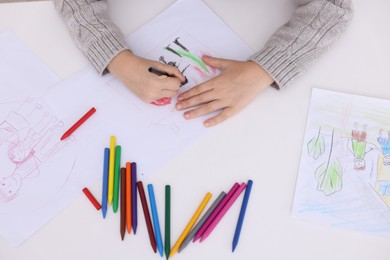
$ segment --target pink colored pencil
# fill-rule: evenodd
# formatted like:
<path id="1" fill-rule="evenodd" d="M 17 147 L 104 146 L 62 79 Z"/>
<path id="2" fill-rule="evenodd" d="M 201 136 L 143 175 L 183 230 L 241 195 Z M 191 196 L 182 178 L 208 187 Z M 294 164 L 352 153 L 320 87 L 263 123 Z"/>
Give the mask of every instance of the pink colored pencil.
<path id="1" fill-rule="evenodd" d="M 218 214 L 213 221 L 207 228 L 203 234 L 200 240 L 200 242 L 204 241 L 210 234 L 220 221 L 226 213 L 234 203 L 239 196 L 246 187 L 246 183 L 242 183 L 239 187 L 234 193 L 233 195 L 226 204 L 223 208 Z"/>
<path id="2" fill-rule="evenodd" d="M 237 183 L 235 183 L 227 194 L 217 207 L 212 213 L 209 217 L 196 234 L 193 241 L 194 242 L 196 241 L 203 236 L 203 234 L 208 227 L 213 221 L 218 214 L 224 207 L 229 200 L 233 195 L 235 191 L 239 188 L 240 185 Z"/>

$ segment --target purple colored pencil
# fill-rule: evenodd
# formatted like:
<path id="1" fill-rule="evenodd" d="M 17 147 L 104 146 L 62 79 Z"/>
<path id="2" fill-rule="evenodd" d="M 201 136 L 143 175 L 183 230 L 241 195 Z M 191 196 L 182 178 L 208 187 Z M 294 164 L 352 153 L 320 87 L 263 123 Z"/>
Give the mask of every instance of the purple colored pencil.
<path id="1" fill-rule="evenodd" d="M 131 202 L 132 208 L 132 227 L 134 231 L 134 234 L 136 234 L 137 226 L 137 164 L 134 162 L 132 162 L 131 165 L 131 170 L 132 186 L 132 190 L 131 188 L 132 194 L 132 204 Z"/>

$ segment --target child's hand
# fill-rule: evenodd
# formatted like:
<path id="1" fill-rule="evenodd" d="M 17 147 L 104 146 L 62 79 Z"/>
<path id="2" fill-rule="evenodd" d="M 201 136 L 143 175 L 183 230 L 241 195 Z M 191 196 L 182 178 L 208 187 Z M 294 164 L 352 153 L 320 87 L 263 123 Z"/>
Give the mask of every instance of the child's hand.
<path id="1" fill-rule="evenodd" d="M 182 110 L 196 106 L 200 106 L 184 113 L 184 118 L 189 119 L 196 118 L 200 116 L 205 115 L 218 110 L 222 110 L 219 114 L 211 118 L 207 119 L 204 123 L 205 127 L 214 126 L 231 117 L 240 111 L 256 97 L 259 93 L 274 81 L 259 65 L 254 62 L 250 61 L 245 62 L 221 59 L 204 56 L 202 58 L 205 63 L 210 66 L 215 67 L 221 70 L 221 74 L 216 77 L 194 87 L 178 96 L 178 102 L 175 109 Z"/>
<path id="2" fill-rule="evenodd" d="M 139 57 L 127 50 L 118 54 L 111 62 L 108 66 L 108 71 L 125 84 L 133 93 L 146 102 L 151 102 L 164 97 L 172 97 L 176 95 L 181 83 L 185 81 L 185 78 L 176 67 Z M 160 71 L 166 72 L 171 77 L 162 76 L 158 76 L 148 71 L 149 67 L 152 67 Z"/>

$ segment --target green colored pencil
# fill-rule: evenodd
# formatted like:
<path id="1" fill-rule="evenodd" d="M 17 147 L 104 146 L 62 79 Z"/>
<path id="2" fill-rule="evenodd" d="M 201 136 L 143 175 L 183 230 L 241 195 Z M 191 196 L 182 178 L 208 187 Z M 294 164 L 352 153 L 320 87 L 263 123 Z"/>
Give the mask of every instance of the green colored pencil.
<path id="1" fill-rule="evenodd" d="M 121 146 L 116 146 L 115 155 L 115 160 L 114 179 L 114 187 L 113 206 L 113 212 L 116 213 L 118 209 L 119 196 L 119 192 L 120 174 L 121 154 Z"/>
<path id="2" fill-rule="evenodd" d="M 170 254 L 170 211 L 171 211 L 170 207 L 171 193 L 171 189 L 170 185 L 166 185 L 165 188 L 165 244 L 165 249 L 166 259 L 168 259 Z"/>

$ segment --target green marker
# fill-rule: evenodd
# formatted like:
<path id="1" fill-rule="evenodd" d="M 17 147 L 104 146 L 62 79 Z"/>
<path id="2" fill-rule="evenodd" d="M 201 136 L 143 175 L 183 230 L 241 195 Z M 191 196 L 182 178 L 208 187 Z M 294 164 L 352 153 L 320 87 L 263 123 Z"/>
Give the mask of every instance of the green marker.
<path id="1" fill-rule="evenodd" d="M 165 188 L 165 239 L 164 243 L 165 245 L 165 249 L 166 259 L 168 259 L 170 254 L 170 211 L 171 211 L 170 207 L 171 193 L 171 189 L 170 185 L 166 185 Z"/>
<path id="2" fill-rule="evenodd" d="M 116 146 L 115 153 L 115 159 L 114 178 L 114 187 L 113 206 L 113 212 L 116 213 L 118 209 L 119 195 L 119 189 L 120 175 L 120 171 L 121 153 L 121 146 Z"/>

